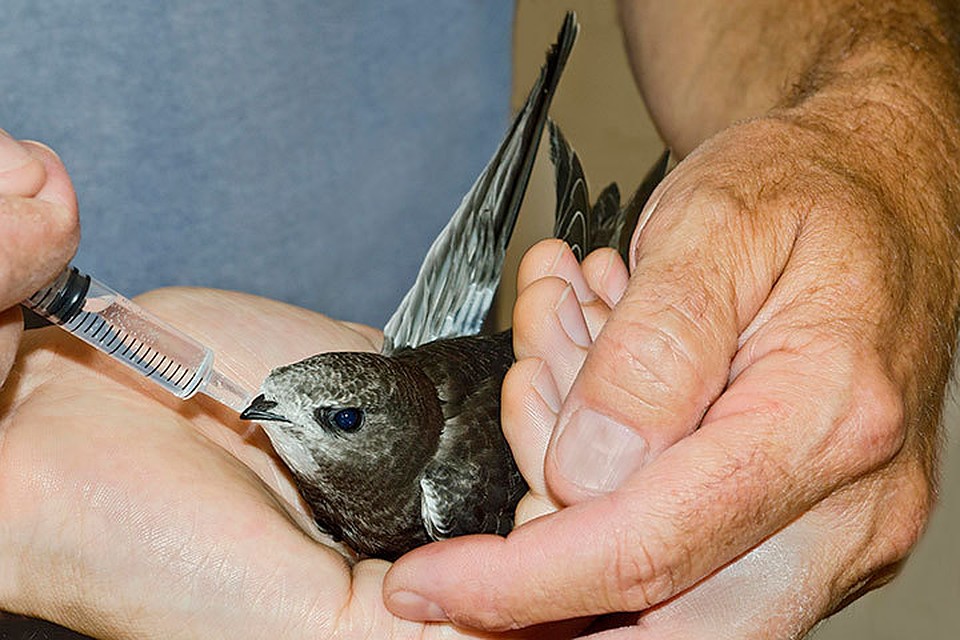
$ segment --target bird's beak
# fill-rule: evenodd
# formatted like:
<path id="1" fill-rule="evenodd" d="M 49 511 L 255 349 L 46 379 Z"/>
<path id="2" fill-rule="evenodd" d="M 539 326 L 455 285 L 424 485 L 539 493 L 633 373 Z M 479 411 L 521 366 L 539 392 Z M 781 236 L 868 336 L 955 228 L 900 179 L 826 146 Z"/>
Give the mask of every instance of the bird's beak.
<path id="1" fill-rule="evenodd" d="M 245 420 L 268 421 L 278 421 L 289 422 L 286 418 L 278 414 L 269 411 L 277 406 L 277 402 L 266 400 L 263 393 L 254 399 L 248 407 L 241 412 L 240 419 Z"/>

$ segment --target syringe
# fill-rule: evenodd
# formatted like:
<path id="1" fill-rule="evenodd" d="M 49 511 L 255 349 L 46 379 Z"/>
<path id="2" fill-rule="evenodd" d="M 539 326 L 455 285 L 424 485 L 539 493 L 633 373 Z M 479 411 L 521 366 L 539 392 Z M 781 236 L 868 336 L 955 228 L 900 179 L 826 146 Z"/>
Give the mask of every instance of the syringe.
<path id="1" fill-rule="evenodd" d="M 52 284 L 34 294 L 22 304 L 47 320 L 63 328 L 112 358 L 127 365 L 139 374 L 153 381 L 178 398 L 187 399 L 200 392 L 240 413 L 248 404 L 252 394 L 242 385 L 229 377 L 215 367 L 213 351 L 182 332 L 170 326 L 107 286 L 69 265 Z"/>

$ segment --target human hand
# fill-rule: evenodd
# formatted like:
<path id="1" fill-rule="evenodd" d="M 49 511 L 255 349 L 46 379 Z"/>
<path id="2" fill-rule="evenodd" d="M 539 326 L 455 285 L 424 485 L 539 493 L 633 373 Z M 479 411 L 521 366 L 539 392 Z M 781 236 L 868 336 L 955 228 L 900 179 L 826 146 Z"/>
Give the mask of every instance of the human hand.
<path id="1" fill-rule="evenodd" d="M 953 168 L 941 175 L 911 173 L 890 151 L 905 148 L 893 140 L 878 148 L 865 147 L 835 116 L 833 96 L 726 130 L 677 167 L 648 206 L 649 222 L 635 243 L 630 283 L 621 265 L 594 257 L 580 270 L 552 245 L 542 245 L 525 258 L 514 322 L 517 363 L 504 386 L 504 426 L 533 494 L 524 505 L 528 514 L 547 514 L 516 529 L 506 540 L 483 537 L 456 539 L 419 549 L 398 561 L 384 582 L 389 609 L 411 619 L 446 619 L 486 629 L 514 628 L 548 620 L 627 612 L 641 613 L 605 623 L 623 627 L 602 637 L 782 638 L 800 636 L 829 613 L 890 578 L 923 530 L 933 497 L 937 422 L 950 363 L 957 305 L 956 241 L 941 197 Z M 875 105 L 864 103 L 856 117 L 866 130 Z M 924 165 L 945 162 L 933 145 Z"/>
<path id="2" fill-rule="evenodd" d="M 487 637 L 441 625 L 425 626 L 396 619 L 382 607 L 381 582 L 389 564 L 375 559 L 350 564 L 339 552 L 312 539 L 312 523 L 300 507 L 294 487 L 260 431 L 205 397 L 182 402 L 155 393 L 150 385 L 61 331 L 47 329 L 29 332 L 0 403 L 0 609 L 49 619 L 96 637 L 228 638 Z M 270 368 L 326 349 L 375 350 L 380 333 L 262 298 L 224 292 L 181 289 L 150 293 L 138 302 L 215 349 L 220 365 L 254 388 Z"/>
<path id="3" fill-rule="evenodd" d="M 76 200 L 72 185 L 62 163 L 50 149 L 36 142 L 18 142 L 0 129 L 0 244 L 0 357 L 0 384 L 5 379 L 13 363 L 22 329 L 22 315 L 17 304 L 50 282 L 64 268 L 75 251 L 79 240 L 79 224 Z"/>

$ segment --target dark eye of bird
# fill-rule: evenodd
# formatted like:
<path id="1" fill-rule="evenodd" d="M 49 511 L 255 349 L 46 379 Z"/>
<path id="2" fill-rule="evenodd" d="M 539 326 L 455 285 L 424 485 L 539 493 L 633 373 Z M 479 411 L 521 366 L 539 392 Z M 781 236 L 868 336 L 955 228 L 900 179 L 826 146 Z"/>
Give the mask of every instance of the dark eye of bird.
<path id="1" fill-rule="evenodd" d="M 317 420 L 325 423 L 334 429 L 346 432 L 353 432 L 359 429 L 362 425 L 364 415 L 362 409 L 351 407 L 336 409 L 338 408 L 320 407 L 315 412 L 315 416 Z"/>

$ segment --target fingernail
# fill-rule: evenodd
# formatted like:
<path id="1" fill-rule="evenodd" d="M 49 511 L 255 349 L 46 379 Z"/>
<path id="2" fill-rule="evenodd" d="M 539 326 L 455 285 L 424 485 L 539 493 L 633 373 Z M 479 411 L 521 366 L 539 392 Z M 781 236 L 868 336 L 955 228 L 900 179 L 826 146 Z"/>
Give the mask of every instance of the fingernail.
<path id="1" fill-rule="evenodd" d="M 631 429 L 610 418 L 591 409 L 583 408 L 573 413 L 565 424 L 561 424 L 556 447 L 556 461 L 561 474 L 574 484 L 590 492 L 605 493 L 619 488 L 628 477 L 646 462 L 649 448 L 644 438 Z"/>
<path id="2" fill-rule="evenodd" d="M 21 167 L 27 164 L 32 158 L 29 152 L 18 142 L 5 131 L 0 128 L 0 173 L 13 170 Z"/>
<path id="3" fill-rule="evenodd" d="M 531 379 L 531 385 L 551 411 L 556 415 L 560 410 L 561 406 L 561 402 L 555 382 L 550 371 L 545 362 L 541 362 L 539 367 Z"/>
<path id="4" fill-rule="evenodd" d="M 563 242 L 557 242 L 558 247 L 547 273 L 548 275 L 556 273 L 556 270 L 559 263 L 564 254 L 568 249 L 568 245 Z"/>
<path id="5" fill-rule="evenodd" d="M 598 298 L 582 277 L 575 276 L 569 283 L 573 286 L 577 298 L 583 303 L 591 302 Z M 569 253 L 576 262 L 576 257 L 572 252 L 568 244 L 564 242 L 559 242 L 557 252 L 546 275 L 551 275 L 560 276 L 559 271 L 559 265 L 564 256 Z"/>
<path id="6" fill-rule="evenodd" d="M 417 594 L 409 591 L 398 591 L 389 596 L 390 604 L 389 608 L 398 615 L 406 619 L 433 622 L 441 622 L 449 619 L 441 607 Z"/>
<path id="7" fill-rule="evenodd" d="M 614 262 L 621 259 L 618 254 L 611 252 L 603 273 L 601 279 L 602 286 L 609 299 L 615 304 L 621 299 L 629 283 L 629 276 L 621 269 L 612 269 Z"/>
<path id="8" fill-rule="evenodd" d="M 645 228 L 656 212 L 660 205 L 662 198 L 662 194 L 657 196 L 656 200 L 647 203 L 640 215 L 630 240 L 628 260 L 628 270 L 633 273 L 639 260 L 640 242 L 640 238 Z"/>
<path id="9" fill-rule="evenodd" d="M 568 284 L 555 307 L 554 311 L 564 332 L 574 343 L 583 348 L 588 348 L 592 342 L 579 303 L 571 285 Z"/>

